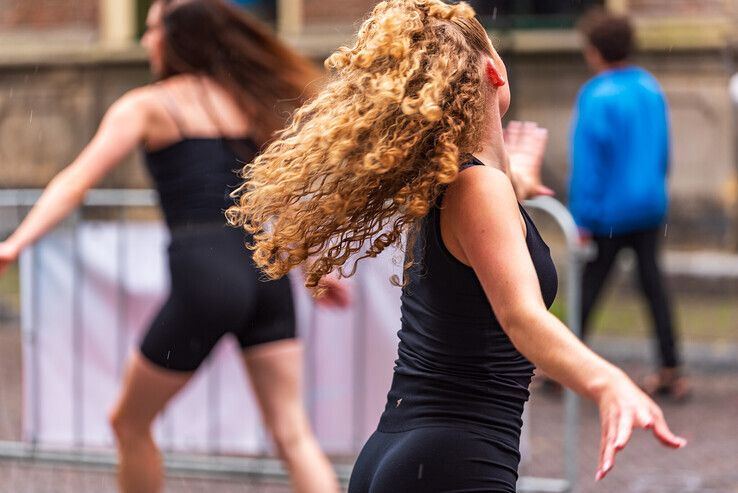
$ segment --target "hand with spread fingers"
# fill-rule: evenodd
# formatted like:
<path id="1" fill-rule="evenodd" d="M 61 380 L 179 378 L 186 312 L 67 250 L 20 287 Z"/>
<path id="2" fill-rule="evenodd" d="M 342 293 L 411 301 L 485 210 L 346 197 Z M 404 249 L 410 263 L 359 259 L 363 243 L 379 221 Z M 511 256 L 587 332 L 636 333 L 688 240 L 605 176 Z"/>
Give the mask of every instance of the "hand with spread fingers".
<path id="1" fill-rule="evenodd" d="M 614 465 L 615 455 L 627 445 L 634 429 L 639 428 L 651 430 L 655 437 L 665 446 L 676 449 L 684 447 L 687 443 L 686 439 L 677 436 L 669 429 L 660 407 L 656 404 L 621 371 L 620 375 L 595 396 L 595 400 L 599 406 L 601 425 L 601 440 L 599 462 L 596 477 L 598 481 L 604 478 Z"/>
<path id="2" fill-rule="evenodd" d="M 533 122 L 511 121 L 505 129 L 503 135 L 508 156 L 513 185 L 520 201 L 540 195 L 550 196 L 554 194 L 552 190 L 541 183 L 541 168 L 548 140 L 548 130 L 539 126 Z"/>

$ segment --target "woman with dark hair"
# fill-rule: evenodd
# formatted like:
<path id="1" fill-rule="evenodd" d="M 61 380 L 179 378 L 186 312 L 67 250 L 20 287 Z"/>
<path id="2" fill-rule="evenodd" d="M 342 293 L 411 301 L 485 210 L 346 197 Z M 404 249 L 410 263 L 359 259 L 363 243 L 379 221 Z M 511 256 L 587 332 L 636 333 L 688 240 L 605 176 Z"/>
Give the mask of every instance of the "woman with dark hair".
<path id="1" fill-rule="evenodd" d="M 233 172 L 239 159 L 249 161 L 283 124 L 285 117 L 310 96 L 320 73 L 236 7 L 219 0 L 158 0 L 151 6 L 142 43 L 148 51 L 151 67 L 159 82 L 129 91 L 109 108 L 94 138 L 72 164 L 58 174 L 17 230 L 0 245 L 0 269 L 4 269 L 26 247 L 46 233 L 80 204 L 85 193 L 139 144 L 144 146 L 147 165 L 155 183 L 171 238 L 169 249 L 171 292 L 127 366 L 121 393 L 110 418 L 119 449 L 119 484 L 122 492 L 153 492 L 162 490 L 161 458 L 150 433 L 153 420 L 189 380 L 223 334 L 233 333 L 243 349 L 243 359 L 267 428 L 290 473 L 296 491 L 322 493 L 339 489 L 333 472 L 311 432 L 301 401 L 302 346 L 295 338 L 295 322 L 289 280 L 263 282 L 244 245 L 244 232 L 226 226 L 222 211 L 232 203 L 228 197 L 238 180 Z M 325 278 L 326 303 L 342 304 L 346 297 L 335 280 Z"/>
<path id="2" fill-rule="evenodd" d="M 387 0 L 379 3 L 360 29 L 354 46 L 340 48 L 325 62 L 333 72 L 332 82 L 295 114 L 293 121 L 245 170 L 239 205 L 228 212 L 230 220 L 255 234 L 254 259 L 271 278 L 279 278 L 296 266 L 307 262 L 306 285 L 315 286 L 328 272 L 339 271 L 368 243 L 362 258 L 375 256 L 408 234 L 399 351 L 385 409 L 376 431 L 364 447 L 353 470 L 349 491 L 353 493 L 516 491 L 521 418 L 535 364 L 558 381 L 599 404 L 602 436 L 597 479 L 603 478 L 614 464 L 615 454 L 627 444 L 634 428 L 649 428 L 663 444 L 679 449 L 687 442 L 671 433 L 658 406 L 619 369 L 594 354 L 548 311 L 557 291 L 557 277 L 549 250 L 518 201 L 542 190 L 538 175 L 545 145 L 545 132 L 533 125 L 509 127 L 506 143 L 501 121 L 511 102 L 505 66 L 471 8 L 466 3 L 448 4 L 440 0 Z"/>

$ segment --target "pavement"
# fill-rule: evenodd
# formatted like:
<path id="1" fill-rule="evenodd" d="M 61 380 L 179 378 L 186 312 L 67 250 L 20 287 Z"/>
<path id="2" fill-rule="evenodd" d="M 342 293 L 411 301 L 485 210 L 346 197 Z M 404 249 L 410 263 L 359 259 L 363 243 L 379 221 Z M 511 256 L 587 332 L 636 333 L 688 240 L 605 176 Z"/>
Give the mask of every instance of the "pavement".
<path id="1" fill-rule="evenodd" d="M 647 431 L 637 431 L 631 442 L 617 457 L 615 467 L 601 483 L 595 483 L 594 478 L 597 463 L 599 442 L 599 421 L 596 407 L 590 402 L 581 402 L 577 463 L 579 472 L 577 493 L 738 493 L 738 372 L 734 369 L 700 367 L 690 370 L 690 378 L 694 387 L 691 399 L 683 403 L 675 403 L 668 400 L 658 401 L 672 430 L 690 440 L 686 448 L 676 451 L 662 447 Z M 529 418 L 532 455 L 520 470 L 524 474 L 548 477 L 562 477 L 564 468 L 563 445 L 563 401 L 562 396 L 539 388 L 532 395 Z M 650 371 L 649 364 L 641 363 L 624 363 L 624 368 L 637 382 Z"/>
<path id="2" fill-rule="evenodd" d="M 663 402 L 664 412 L 673 430 L 689 439 L 686 449 L 674 451 L 663 448 L 646 432 L 637 432 L 631 443 L 618 457 L 615 468 L 605 480 L 596 485 L 594 478 L 599 439 L 597 412 L 593 404 L 582 402 L 578 455 L 579 481 L 576 493 L 738 493 L 738 366 L 704 362 L 689 370 L 695 393 L 687 403 Z M 110 470 L 90 469 L 72 466 L 13 461 L 0 461 L 0 493 L 103 493 L 116 491 L 114 474 Z M 520 467 L 523 475 L 557 478 L 563 477 L 563 399 L 559 393 L 535 389 L 529 407 L 531 454 Z M 18 439 L 20 426 L 20 341 L 17 330 L 0 329 L 0 439 Z M 284 483 L 250 478 L 220 477 L 200 477 L 172 475 L 167 478 L 166 492 L 251 493 L 286 493 L 291 489 Z M 646 353 L 627 353 L 637 342 L 601 339 L 594 342 L 609 356 L 628 355 L 620 362 L 636 381 L 650 371 Z"/>

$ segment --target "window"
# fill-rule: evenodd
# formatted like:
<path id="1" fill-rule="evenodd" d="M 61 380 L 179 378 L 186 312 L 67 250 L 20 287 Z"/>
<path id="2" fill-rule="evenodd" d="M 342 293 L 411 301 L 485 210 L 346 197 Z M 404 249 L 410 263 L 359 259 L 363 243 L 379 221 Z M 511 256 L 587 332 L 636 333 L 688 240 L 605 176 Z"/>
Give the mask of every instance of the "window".
<path id="1" fill-rule="evenodd" d="M 591 7 L 604 5 L 604 0 L 472 0 L 468 2 L 473 6 L 484 23 L 490 28 L 497 29 L 558 28 L 563 29 L 572 28 L 579 16 Z"/>

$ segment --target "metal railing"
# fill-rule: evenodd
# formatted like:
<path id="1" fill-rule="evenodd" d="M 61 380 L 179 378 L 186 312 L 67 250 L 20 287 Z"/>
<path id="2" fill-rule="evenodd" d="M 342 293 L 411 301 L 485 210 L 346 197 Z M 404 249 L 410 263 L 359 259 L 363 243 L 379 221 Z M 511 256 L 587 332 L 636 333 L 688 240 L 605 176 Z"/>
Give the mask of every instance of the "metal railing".
<path id="1" fill-rule="evenodd" d="M 577 337 L 581 337 L 581 320 L 582 278 L 583 266 L 593 254 L 591 245 L 581 243 L 578 229 L 573 218 L 566 207 L 558 201 L 550 197 L 542 196 L 525 202 L 525 206 L 545 212 L 554 219 L 563 232 L 567 247 L 568 258 L 567 266 L 566 321 L 568 326 Z M 565 392 L 564 431 L 565 482 L 550 485 L 561 489 L 539 490 L 540 491 L 555 491 L 568 492 L 574 490 L 578 474 L 577 462 L 578 450 L 579 397 L 572 391 L 567 388 Z"/>
<path id="2" fill-rule="evenodd" d="M 207 474 L 284 479 L 287 473 L 278 460 L 268 457 L 243 457 L 165 453 L 165 465 L 169 470 L 185 474 Z M 580 311 L 582 266 L 590 254 L 579 241 L 577 228 L 569 212 L 561 203 L 549 197 L 541 197 L 526 202 L 525 207 L 542 211 L 551 216 L 564 233 L 568 253 L 567 292 L 567 307 L 568 325 L 575 334 L 580 335 L 579 315 Z M 115 465 L 115 454 L 109 450 L 86 450 L 83 439 L 76 440 L 74 449 L 62 451 L 45 449 L 32 436 L 30 442 L 0 441 L 0 459 L 28 460 L 62 464 L 109 468 Z M 566 391 L 564 428 L 565 479 L 521 477 L 517 491 L 526 492 L 573 492 L 577 476 L 577 453 L 578 399 L 572 391 Z M 153 207 L 158 203 L 154 190 L 99 190 L 90 190 L 82 204 L 87 207 Z M 365 357 L 362 350 L 366 345 L 365 335 L 368 331 L 362 325 L 365 318 L 359 308 L 355 317 L 355 336 L 353 346 L 354 384 L 357 389 L 364 388 L 366 381 Z M 31 320 L 23 322 L 25 343 L 30 345 L 31 364 L 31 380 L 28 384 L 30 393 L 38 393 L 40 388 L 37 353 L 34 349 L 37 334 L 34 329 L 37 305 L 30 312 Z M 41 190 L 0 190 L 0 208 L 26 208 L 32 206 L 39 197 Z M 359 390 L 352 405 L 352 442 L 357 452 L 365 438 L 359 425 L 365 421 L 365 402 L 355 402 L 365 394 Z M 75 399 L 74 437 L 82 437 L 83 409 L 78 404 L 84 397 L 83 379 L 78 365 L 74 363 L 73 385 L 80 399 Z M 73 245 L 73 274 L 77 280 L 73 282 L 73 317 L 81 317 L 79 287 L 80 260 L 77 245 Z M 116 339 L 118 373 L 122 372 L 125 355 L 125 344 L 120 335 Z M 346 483 L 351 471 L 351 465 L 337 465 L 336 469 L 340 479 Z M 314 363 L 308 355 L 306 377 L 308 384 L 315 384 Z M 354 296 L 357 304 L 361 306 L 368 295 L 358 282 Z M 123 274 L 125 254 L 123 241 L 117 251 L 119 273 Z M 31 430 L 39 424 L 38 408 L 30 410 Z M 77 328 L 74 333 L 76 351 L 81 351 L 83 334 Z M 117 317 L 119 328 L 123 327 L 123 307 Z M 308 392 L 307 410 L 312 411 L 313 401 Z M 122 288 L 119 292 L 119 302 L 124 303 L 125 298 Z M 81 219 L 78 213 L 72 219 L 72 226 Z M 125 221 L 125 215 L 121 213 L 116 216 L 118 221 Z M 36 263 L 35 252 L 31 250 L 31 262 Z M 82 354 L 74 354 L 74 361 L 80 361 Z M 38 268 L 31 271 L 38 276 Z M 208 389 L 216 394 L 218 389 Z"/>

